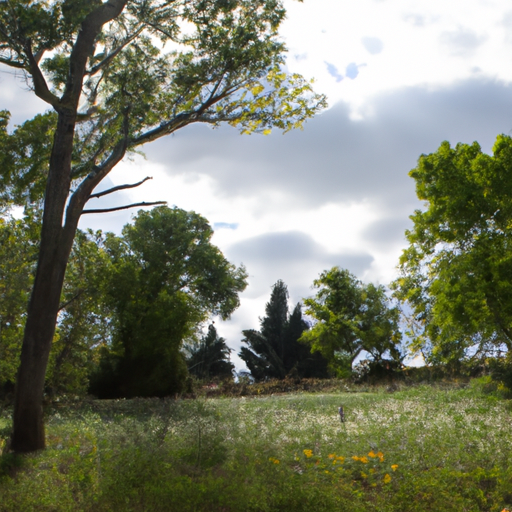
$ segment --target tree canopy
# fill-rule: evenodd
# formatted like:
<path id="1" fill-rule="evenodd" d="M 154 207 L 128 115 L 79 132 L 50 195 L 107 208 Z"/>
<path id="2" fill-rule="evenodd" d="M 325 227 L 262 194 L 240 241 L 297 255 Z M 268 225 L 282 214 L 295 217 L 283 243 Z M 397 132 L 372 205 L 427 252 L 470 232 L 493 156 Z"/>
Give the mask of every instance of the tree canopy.
<path id="1" fill-rule="evenodd" d="M 235 366 L 230 362 L 229 358 L 231 350 L 227 345 L 225 339 L 219 336 L 214 325 L 210 324 L 207 332 L 198 342 L 190 344 L 186 348 L 187 356 L 187 366 L 190 374 L 195 375 L 197 378 L 205 380 L 215 378 L 228 379 L 232 379 Z"/>
<path id="2" fill-rule="evenodd" d="M 0 195 L 13 203 L 29 200 L 43 200 L 43 216 L 36 273 L 27 312 L 20 366 L 17 379 L 11 446 L 17 453 L 42 449 L 45 444 L 42 402 L 47 363 L 50 355 L 66 268 L 81 214 L 99 211 L 85 206 L 90 199 L 115 192 L 119 187 L 95 194 L 95 188 L 127 154 L 148 143 L 193 123 L 201 122 L 216 126 L 224 122 L 239 127 L 242 133 L 268 133 L 273 126 L 285 131 L 297 127 L 325 106 L 325 98 L 313 92 L 309 83 L 298 75 L 290 75 L 283 71 L 285 48 L 278 35 L 279 26 L 286 14 L 280 0 L 66 0 L 33 2 L 12 0 L 0 3 L 0 63 L 11 67 L 23 75 L 36 95 L 48 105 L 50 111 L 29 121 L 10 134 L 6 130 L 7 113 L 0 116 L 0 143 L 6 151 L 1 157 L 5 168 L 0 185 Z M 17 150 L 22 136 L 27 140 L 22 152 Z"/>
<path id="3" fill-rule="evenodd" d="M 445 141 L 435 153 L 420 156 L 417 167 L 409 174 L 415 179 L 418 198 L 425 202 L 425 209 L 416 211 L 411 217 L 414 225 L 406 234 L 409 245 L 400 258 L 401 277 L 394 283 L 396 295 L 412 309 L 411 321 L 416 328 L 413 333 L 413 349 L 422 351 L 428 361 L 444 362 L 461 359 L 470 355 L 484 355 L 503 348 L 512 349 L 512 157 L 512 137 L 502 135 L 497 138 L 492 155 L 483 154 L 478 143 L 451 145 Z"/>
<path id="4" fill-rule="evenodd" d="M 246 288 L 246 273 L 243 267 L 237 268 L 226 260 L 218 248 L 210 243 L 213 231 L 206 220 L 198 214 L 176 208 L 158 207 L 150 211 L 139 211 L 133 223 L 124 226 L 122 238 L 109 234 L 103 243 L 110 258 L 106 296 L 107 304 L 112 313 L 112 344 L 104 348 L 100 374 L 93 379 L 92 391 L 100 397 L 165 396 L 182 390 L 186 374 L 185 358 L 182 352 L 184 341 L 193 338 L 199 325 L 215 314 L 225 319 L 239 306 L 239 293 Z"/>
<path id="5" fill-rule="evenodd" d="M 286 284 L 280 280 L 273 286 L 270 299 L 265 308 L 266 315 L 260 319 L 260 330 L 243 330 L 244 339 L 241 341 L 247 345 L 242 347 L 239 355 L 246 364 L 252 375 L 255 379 L 260 380 L 271 378 L 283 379 L 288 375 L 293 374 L 298 377 L 327 377 L 327 363 L 320 354 L 312 354 L 308 347 L 298 342 L 299 338 L 309 327 L 302 317 L 301 303 L 297 304 L 291 313 L 288 310 L 288 290 Z"/>
<path id="6" fill-rule="evenodd" d="M 314 287 L 318 290 L 315 297 L 305 299 L 306 314 L 313 318 L 315 322 L 311 329 L 303 333 L 301 341 L 310 345 L 313 351 L 318 351 L 328 360 L 332 370 L 341 376 L 349 376 L 354 360 L 365 350 L 375 361 L 381 361 L 386 356 L 398 361 L 401 356 L 400 351 L 401 335 L 398 322 L 400 313 L 396 307 L 392 307 L 383 287 L 371 284 L 364 284 L 347 270 L 334 267 L 330 270 L 323 272 L 318 279 L 314 281 Z"/>

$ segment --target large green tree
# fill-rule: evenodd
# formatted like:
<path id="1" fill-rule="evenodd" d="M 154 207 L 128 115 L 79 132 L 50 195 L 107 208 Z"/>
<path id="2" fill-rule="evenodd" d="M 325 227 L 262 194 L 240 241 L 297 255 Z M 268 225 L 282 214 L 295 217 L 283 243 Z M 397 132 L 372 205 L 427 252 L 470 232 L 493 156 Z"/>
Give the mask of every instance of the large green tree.
<path id="1" fill-rule="evenodd" d="M 122 238 L 110 234 L 105 241 L 105 247 L 111 259 L 107 285 L 107 303 L 112 313 L 112 341 L 104 348 L 100 371 L 93 381 L 92 391 L 102 397 L 165 396 L 182 390 L 187 370 L 182 350 L 184 341 L 196 335 L 198 325 L 214 315 L 226 318 L 239 306 L 239 294 L 247 286 L 245 269 L 236 267 L 228 262 L 218 248 L 210 243 L 213 232 L 206 219 L 195 213 L 161 206 L 147 212 L 140 210 L 133 223 L 124 226 Z"/>
<path id="2" fill-rule="evenodd" d="M 286 284 L 280 280 L 273 286 L 270 299 L 265 308 L 266 315 L 260 320 L 260 330 L 244 330 L 242 342 L 248 345 L 241 348 L 239 355 L 246 364 L 253 377 L 258 380 L 262 380 L 272 378 L 283 379 L 290 374 L 305 378 L 327 376 L 327 361 L 319 354 L 312 354 L 308 347 L 298 341 L 301 336 L 309 327 L 302 316 L 301 303 L 297 304 L 290 314 L 288 308 L 288 290 Z"/>
<path id="3" fill-rule="evenodd" d="M 37 269 L 27 314 L 21 360 L 17 380 L 11 446 L 17 452 L 33 451 L 45 447 L 42 401 L 46 369 L 52 343 L 66 267 L 80 216 L 88 211 L 85 206 L 99 184 L 128 153 L 143 145 L 193 123 L 200 122 L 216 125 L 226 122 L 239 127 L 242 132 L 267 132 L 274 126 L 287 130 L 299 125 L 325 104 L 324 98 L 313 94 L 309 84 L 297 75 L 288 75 L 282 71 L 284 48 L 277 31 L 285 15 L 281 0 L 56 0 L 41 1 L 9 0 L 0 3 L 0 62 L 24 74 L 34 93 L 50 106 L 51 112 L 32 121 L 48 130 L 27 131 L 42 142 L 27 147 L 23 154 L 7 158 L 4 188 L 27 191 L 44 190 L 44 209 Z M 11 149 L 10 137 L 2 136 L 2 144 Z"/>
<path id="4" fill-rule="evenodd" d="M 410 321 L 415 330 L 411 330 L 413 350 L 422 351 L 428 362 L 454 362 L 471 355 L 482 355 L 505 348 L 510 351 L 512 345 L 512 138 L 502 135 L 497 138 L 492 155 L 484 154 L 477 143 L 452 146 L 445 141 L 436 152 L 419 158 L 417 167 L 409 173 L 415 179 L 418 198 L 424 202 L 426 208 L 416 211 L 411 217 L 414 224 L 412 229 L 405 233 L 410 246 L 402 253 L 399 266 L 401 274 L 394 284 L 395 293 L 411 310 Z"/>
<path id="5" fill-rule="evenodd" d="M 365 350 L 375 361 L 380 362 L 386 357 L 399 361 L 401 357 L 400 349 L 401 337 L 399 326 L 399 310 L 391 305 L 383 287 L 363 283 L 347 270 L 334 267 L 330 270 L 323 272 L 318 279 L 314 281 L 314 287 L 318 290 L 315 297 L 305 299 L 306 314 L 313 318 L 315 322 L 311 329 L 303 333 L 301 340 L 310 345 L 312 350 L 320 352 L 329 362 L 331 369 L 341 376 L 348 376 L 351 372 L 353 361 Z"/>

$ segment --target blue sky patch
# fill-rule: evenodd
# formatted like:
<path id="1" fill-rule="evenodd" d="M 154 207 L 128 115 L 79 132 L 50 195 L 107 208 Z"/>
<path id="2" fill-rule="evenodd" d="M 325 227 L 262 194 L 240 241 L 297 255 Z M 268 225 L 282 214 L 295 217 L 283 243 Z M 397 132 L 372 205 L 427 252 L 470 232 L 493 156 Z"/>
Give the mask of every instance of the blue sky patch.
<path id="1" fill-rule="evenodd" d="M 330 63 L 325 61 L 327 68 L 328 73 L 336 79 L 336 82 L 341 82 L 339 81 L 343 80 L 343 75 L 340 74 L 336 66 Z"/>
<path id="2" fill-rule="evenodd" d="M 230 223 L 222 222 L 218 222 L 213 224 L 213 228 L 214 230 L 223 229 L 228 229 L 235 230 L 238 228 L 239 224 L 237 223 Z"/>

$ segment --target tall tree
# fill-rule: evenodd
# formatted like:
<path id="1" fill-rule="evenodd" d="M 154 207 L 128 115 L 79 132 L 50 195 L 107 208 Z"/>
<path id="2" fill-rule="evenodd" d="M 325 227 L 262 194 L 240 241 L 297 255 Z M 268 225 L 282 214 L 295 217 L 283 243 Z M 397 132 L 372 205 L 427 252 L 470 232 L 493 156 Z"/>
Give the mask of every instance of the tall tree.
<path id="1" fill-rule="evenodd" d="M 187 364 L 189 372 L 200 379 L 210 379 L 215 377 L 229 379 L 233 377 L 234 365 L 230 362 L 229 357 L 231 350 L 227 345 L 225 339 L 219 336 L 214 325 L 210 324 L 206 335 L 202 337 L 198 343 L 190 344 L 187 348 L 188 353 Z"/>
<path id="2" fill-rule="evenodd" d="M 206 219 L 192 212 L 186 212 L 177 208 L 158 207 L 148 212 L 140 210 L 133 223 L 124 226 L 122 238 L 111 235 L 104 241 L 111 258 L 107 295 L 109 308 L 112 312 L 112 343 L 104 349 L 100 373 L 93 381 L 92 391 L 102 397 L 165 396 L 182 390 L 187 371 L 182 349 L 184 341 L 194 336 L 198 326 L 214 314 L 226 319 L 239 305 L 239 295 L 246 287 L 246 273 L 243 267 L 237 268 L 227 261 L 217 247 L 210 243 L 213 232 Z"/>
<path id="3" fill-rule="evenodd" d="M 380 361 L 386 356 L 398 361 L 401 357 L 399 348 L 401 337 L 398 323 L 399 313 L 398 309 L 390 306 L 384 287 L 371 284 L 365 285 L 347 270 L 334 267 L 330 270 L 323 272 L 318 279 L 314 281 L 314 287 L 318 289 L 315 297 L 305 299 L 306 313 L 314 319 L 316 323 L 302 335 L 301 340 L 311 346 L 312 350 L 320 352 L 329 362 L 331 369 L 341 376 L 348 376 L 351 372 L 353 362 L 364 350 L 376 361 Z"/>
<path id="4" fill-rule="evenodd" d="M 421 156 L 415 169 L 409 175 L 415 179 L 418 198 L 424 201 L 425 209 L 416 211 L 411 217 L 414 224 L 412 229 L 405 233 L 410 245 L 400 257 L 401 276 L 394 282 L 395 294 L 412 309 L 412 323 L 417 327 L 412 340 L 413 350 L 422 351 L 428 362 L 459 361 L 470 354 L 483 355 L 502 349 L 512 350 L 512 138 L 502 135 L 497 138 L 492 155 L 483 154 L 478 144 L 458 144 L 453 148 L 445 141 L 435 153 Z"/>
<path id="5" fill-rule="evenodd" d="M 288 75 L 281 70 L 285 48 L 278 38 L 277 29 L 286 15 L 280 0 L 93 0 L 57 0 L 50 2 L 12 0 L 0 3 L 0 62 L 25 74 L 35 94 L 53 110 L 36 121 L 51 126 L 52 140 L 29 149 L 21 161 L 12 160 L 5 187 L 19 189 L 18 183 L 26 181 L 25 189 L 44 188 L 44 209 L 37 269 L 27 315 L 21 359 L 17 380 L 11 446 L 16 452 L 28 452 L 45 447 L 42 400 L 46 368 L 55 328 L 66 267 L 80 216 L 95 211 L 84 207 L 98 185 L 128 152 L 192 123 L 201 122 L 217 125 L 223 121 L 239 127 L 242 132 L 267 132 L 274 126 L 287 130 L 300 125 L 325 104 L 324 98 L 313 94 L 309 85 L 298 75 Z M 38 148 L 48 149 L 48 155 L 42 154 Z M 12 148 L 7 137 L 3 144 Z M 39 158 L 39 165 L 32 165 Z"/>
<path id="6" fill-rule="evenodd" d="M 265 308 L 266 316 L 260 320 L 261 327 L 260 331 L 252 330 L 243 330 L 244 337 L 242 341 L 248 347 L 242 347 L 239 355 L 245 362 L 253 377 L 258 380 L 263 380 L 269 378 L 283 379 L 293 371 L 298 377 L 327 377 L 327 371 L 326 360 L 319 354 L 312 354 L 306 346 L 297 342 L 304 331 L 308 329 L 308 325 L 302 317 L 301 303 L 297 303 L 291 315 L 288 310 L 288 291 L 285 283 L 280 280 L 272 288 L 271 297 Z"/>

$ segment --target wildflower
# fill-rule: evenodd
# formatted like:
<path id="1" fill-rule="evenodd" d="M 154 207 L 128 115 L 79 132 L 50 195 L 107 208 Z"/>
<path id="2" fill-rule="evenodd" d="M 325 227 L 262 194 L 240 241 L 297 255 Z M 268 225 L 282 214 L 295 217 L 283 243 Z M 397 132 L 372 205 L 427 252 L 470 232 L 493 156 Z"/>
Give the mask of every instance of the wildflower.
<path id="1" fill-rule="evenodd" d="M 332 453 L 333 454 L 329 454 L 328 457 L 329 459 L 333 459 L 337 456 L 336 455 Z"/>
<path id="2" fill-rule="evenodd" d="M 358 459 L 363 463 L 365 464 L 369 462 L 367 457 L 365 456 L 361 457 Z"/>
<path id="3" fill-rule="evenodd" d="M 324 473 L 329 474 L 329 471 L 327 470 L 325 470 Z"/>
<path id="4" fill-rule="evenodd" d="M 362 472 L 361 473 L 361 477 L 364 479 L 366 479 L 368 475 L 366 473 Z"/>
<path id="5" fill-rule="evenodd" d="M 308 458 L 312 457 L 313 451 L 309 449 L 304 449 L 306 450 L 303 450 L 304 455 Z"/>
<path id="6" fill-rule="evenodd" d="M 345 459 L 343 456 L 338 456 L 337 458 L 336 456 L 336 461 L 341 462 L 339 463 L 343 463 Z"/>
<path id="7" fill-rule="evenodd" d="M 386 485 L 387 484 L 391 482 L 391 477 L 390 475 L 386 473 L 383 479 L 383 481 Z"/>
<path id="8" fill-rule="evenodd" d="M 381 462 L 385 461 L 384 460 L 384 454 L 380 451 L 376 454 L 380 461 Z"/>
<path id="9" fill-rule="evenodd" d="M 352 456 L 351 458 L 356 461 L 358 461 L 361 459 L 357 456 Z"/>
<path id="10" fill-rule="evenodd" d="M 394 464 L 392 465 L 391 466 L 392 470 L 395 471 L 397 470 L 398 466 L 398 464 Z"/>
<path id="11" fill-rule="evenodd" d="M 368 457 L 373 458 L 377 458 L 377 456 L 372 449 L 368 454 Z"/>
<path id="12" fill-rule="evenodd" d="M 278 464 L 281 462 L 277 459 L 275 459 L 273 460 L 274 464 Z"/>

